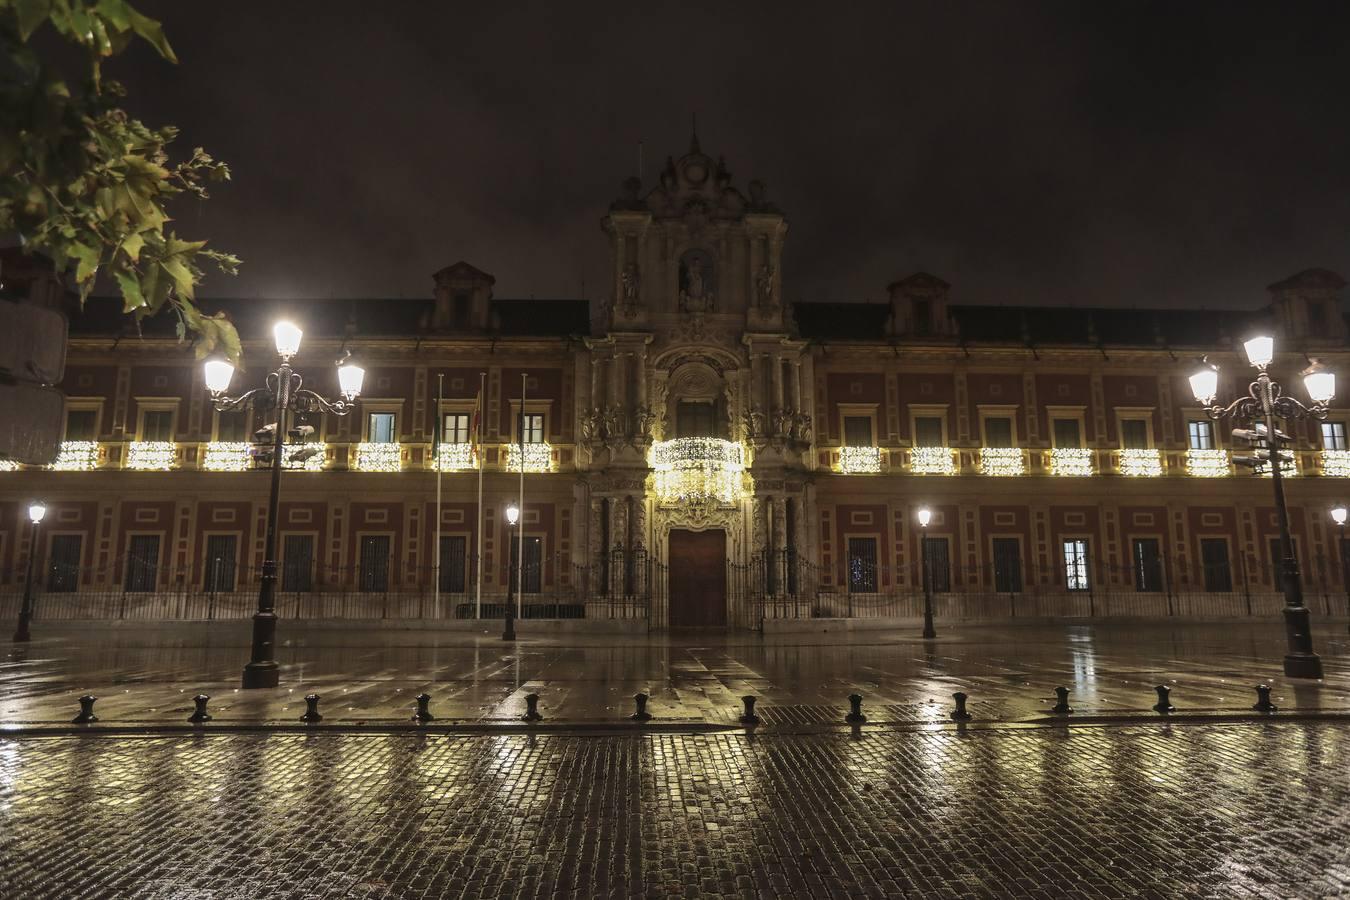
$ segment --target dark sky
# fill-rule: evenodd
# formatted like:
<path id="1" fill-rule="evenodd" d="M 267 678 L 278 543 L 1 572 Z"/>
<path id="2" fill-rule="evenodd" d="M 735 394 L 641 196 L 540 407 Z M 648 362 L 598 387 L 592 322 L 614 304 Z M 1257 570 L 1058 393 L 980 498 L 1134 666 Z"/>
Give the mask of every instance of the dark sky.
<path id="1" fill-rule="evenodd" d="M 791 222 L 784 262 L 785 292 L 793 300 L 880 298 L 888 282 L 922 267 L 952 282 L 957 303 L 1255 306 L 1268 283 L 1311 265 L 1350 273 L 1350 23 L 1345 3 L 987 3 L 679 4 L 288 2 L 142 4 L 163 20 L 182 62 L 175 68 L 141 51 L 111 69 L 130 87 L 133 109 L 150 123 L 177 123 L 184 154 L 197 143 L 232 164 L 235 181 L 180 211 L 180 231 L 245 258 L 239 278 L 211 277 L 203 295 L 427 297 L 433 270 L 462 258 L 497 275 L 497 297 L 578 296 L 603 284 L 608 249 L 597 224 L 645 144 L 648 188 L 666 155 L 685 151 L 693 111 L 705 152 L 724 155 L 738 185 L 762 177 Z"/>

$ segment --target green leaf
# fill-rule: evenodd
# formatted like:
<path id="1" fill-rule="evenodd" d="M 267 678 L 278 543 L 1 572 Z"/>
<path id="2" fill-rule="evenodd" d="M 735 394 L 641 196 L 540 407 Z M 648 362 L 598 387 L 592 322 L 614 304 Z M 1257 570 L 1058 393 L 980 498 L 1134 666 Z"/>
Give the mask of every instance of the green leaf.
<path id="1" fill-rule="evenodd" d="M 163 260 L 160 265 L 164 271 L 172 278 L 179 295 L 186 299 L 192 299 L 195 281 L 191 272 L 179 257 L 170 257 Z"/>
<path id="2" fill-rule="evenodd" d="M 69 247 L 70 255 L 78 261 L 77 269 L 75 278 L 77 282 L 82 284 L 91 280 L 96 273 L 100 262 L 100 251 L 96 248 L 78 243 L 74 243 Z"/>
<path id="3" fill-rule="evenodd" d="M 160 22 L 143 15 L 128 5 L 126 10 L 131 29 L 155 47 L 162 57 L 177 64 L 177 58 L 165 36 Z"/>
<path id="4" fill-rule="evenodd" d="M 139 233 L 131 233 L 122 241 L 121 248 L 126 254 L 132 262 L 138 261 L 141 250 L 145 243 L 145 238 Z"/>
<path id="5" fill-rule="evenodd" d="M 134 272 L 122 269 L 117 269 L 114 274 L 121 290 L 124 301 L 124 312 L 131 312 L 146 305 L 146 301 Z"/>
<path id="6" fill-rule="evenodd" d="M 50 16 L 52 4 L 51 0 L 14 0 L 13 4 L 18 21 L 19 30 L 21 39 L 26 42 L 31 36 Z"/>

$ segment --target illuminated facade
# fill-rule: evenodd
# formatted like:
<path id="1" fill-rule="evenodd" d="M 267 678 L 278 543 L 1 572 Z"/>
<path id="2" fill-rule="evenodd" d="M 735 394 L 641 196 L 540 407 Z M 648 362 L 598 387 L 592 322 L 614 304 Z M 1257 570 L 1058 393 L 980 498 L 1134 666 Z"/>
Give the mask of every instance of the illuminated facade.
<path id="1" fill-rule="evenodd" d="M 505 300 L 493 297 L 493 277 L 461 261 L 436 273 L 429 300 L 224 302 L 246 339 L 247 369 L 262 372 L 270 361 L 269 323 L 285 314 L 306 329 L 297 367 L 321 393 L 337 389 L 331 362 L 350 350 L 368 372 L 356 415 L 312 420 L 314 435 L 287 450 L 280 523 L 283 593 L 426 594 L 438 562 L 442 589 L 462 615 L 481 567 L 485 603 L 506 593 L 509 546 L 503 513 L 525 468 L 526 596 L 567 596 L 580 609 L 613 593 L 663 594 L 661 605 L 635 605 L 655 625 L 750 625 L 773 616 L 908 615 L 919 587 L 917 507 L 933 509 L 929 537 L 943 602 L 1005 606 L 1004 597 L 1037 597 L 1040 610 L 1075 615 L 1114 596 L 1274 596 L 1270 543 L 1275 534 L 1269 482 L 1235 466 L 1227 429 L 1206 419 L 1185 381 L 1202 354 L 1221 365 L 1221 393 L 1233 397 L 1248 381 L 1239 339 L 1262 328 L 1277 337 L 1276 377 L 1291 386 L 1310 355 L 1350 380 L 1340 277 L 1313 269 L 1271 286 L 1270 305 L 1248 313 L 956 305 L 946 282 L 922 272 L 891 283 L 882 302 L 820 303 L 794 298 L 780 276 L 788 222 L 757 181 L 742 188 L 696 144 L 648 185 L 629 179 L 601 222 L 613 265 L 604 287 L 588 300 Z M 0 592 L 14 588 L 28 549 L 22 509 L 37 495 L 53 508 L 39 552 L 56 587 L 139 593 L 220 586 L 222 558 L 241 593 L 260 562 L 267 476 L 253 469 L 250 438 L 263 418 L 212 412 L 198 363 L 168 335 L 131 339 L 116 308 L 97 304 L 73 325 L 67 373 L 68 436 L 52 468 L 0 467 Z M 1312 585 L 1340 585 L 1340 554 L 1324 509 L 1350 496 L 1346 406 L 1336 406 L 1327 421 L 1294 427 L 1297 474 L 1287 482 L 1299 557 Z M 439 553 L 434 545 L 437 424 L 443 493 Z M 482 566 L 477 558 L 479 468 L 484 478 Z"/>

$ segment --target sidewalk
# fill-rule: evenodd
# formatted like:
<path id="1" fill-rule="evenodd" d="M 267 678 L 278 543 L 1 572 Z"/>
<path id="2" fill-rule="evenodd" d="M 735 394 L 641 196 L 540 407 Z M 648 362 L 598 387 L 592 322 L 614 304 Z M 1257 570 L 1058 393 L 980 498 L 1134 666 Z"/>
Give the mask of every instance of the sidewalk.
<path id="1" fill-rule="evenodd" d="M 914 727 L 949 725 L 953 692 L 967 693 L 974 726 L 1054 722 L 1055 686 L 1068 687 L 1073 721 L 1157 719 L 1155 684 L 1168 685 L 1178 722 L 1192 716 L 1252 718 L 1256 683 L 1269 684 L 1281 715 L 1350 715 L 1350 636 L 1333 624 L 1314 633 L 1328 677 L 1322 682 L 1289 681 L 1280 672 L 1285 637 L 1279 623 L 1206 625 L 1128 624 L 945 627 L 936 641 L 924 642 L 911 632 L 788 634 L 721 633 L 632 636 L 533 633 L 526 622 L 515 644 L 502 642 L 495 622 L 480 632 L 317 627 L 283 621 L 279 632 L 280 688 L 242 692 L 237 679 L 249 652 L 247 622 L 122 626 L 41 624 L 31 645 L 7 647 L 0 673 L 0 729 L 68 729 L 82 694 L 97 695 L 98 728 L 187 728 L 194 694 L 208 694 L 211 728 L 301 726 L 305 694 L 320 694 L 321 728 L 411 728 L 416 694 L 431 695 L 432 727 L 520 728 L 528 694 L 539 695 L 540 728 L 739 728 L 743 695 L 755 695 L 763 729 L 797 731 L 843 724 L 850 693 L 862 694 L 869 724 Z M 650 694 L 651 722 L 642 727 L 629 719 L 637 692 Z"/>

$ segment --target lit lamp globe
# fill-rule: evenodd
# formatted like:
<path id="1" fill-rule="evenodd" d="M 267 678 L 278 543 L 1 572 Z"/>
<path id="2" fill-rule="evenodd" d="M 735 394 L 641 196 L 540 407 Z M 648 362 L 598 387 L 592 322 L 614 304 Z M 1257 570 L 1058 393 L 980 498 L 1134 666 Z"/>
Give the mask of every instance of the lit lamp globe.
<path id="1" fill-rule="evenodd" d="M 923 507 L 918 510 L 917 515 L 918 520 L 921 527 L 927 528 L 931 520 L 932 515 L 931 510 L 926 507 Z"/>
<path id="2" fill-rule="evenodd" d="M 1202 404 L 1209 405 L 1217 397 L 1218 379 L 1218 373 L 1215 368 L 1207 366 L 1189 377 L 1189 381 L 1195 399 Z"/>
<path id="3" fill-rule="evenodd" d="M 1270 364 L 1273 359 L 1274 347 L 1274 338 L 1267 336 L 1256 336 L 1244 342 L 1244 348 L 1249 361 L 1254 366 L 1258 368 L 1264 368 Z"/>
<path id="4" fill-rule="evenodd" d="M 274 324 L 274 336 L 277 353 L 284 358 L 295 356 L 298 352 L 303 332 L 299 327 L 287 320 Z"/>
<path id="5" fill-rule="evenodd" d="M 28 514 L 31 522 L 35 525 L 40 523 L 44 518 L 48 509 L 42 502 L 33 502 L 28 509 Z"/>
<path id="6" fill-rule="evenodd" d="M 347 364 L 339 367 L 338 374 L 340 392 L 349 402 L 353 400 L 361 393 L 365 372 L 363 368 L 354 364 Z"/>
<path id="7" fill-rule="evenodd" d="M 1347 509 L 1343 506 L 1338 506 L 1330 509 L 1330 514 L 1334 522 L 1339 526 L 1345 526 L 1347 519 Z"/>
<path id="8" fill-rule="evenodd" d="M 509 525 L 515 526 L 519 518 L 519 508 L 513 504 L 507 507 L 505 513 Z"/>
<path id="9" fill-rule="evenodd" d="M 1304 377 L 1305 387 L 1310 397 L 1315 403 L 1328 404 L 1335 396 L 1335 374 L 1328 371 L 1315 371 L 1308 374 Z"/>
<path id="10" fill-rule="evenodd" d="M 205 383 L 209 392 L 214 395 L 220 395 L 227 391 L 231 382 L 234 371 L 234 367 L 228 361 L 217 359 L 205 361 L 204 368 Z"/>

